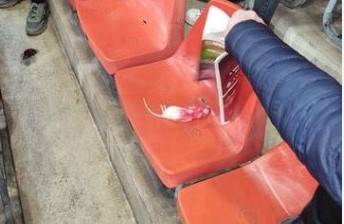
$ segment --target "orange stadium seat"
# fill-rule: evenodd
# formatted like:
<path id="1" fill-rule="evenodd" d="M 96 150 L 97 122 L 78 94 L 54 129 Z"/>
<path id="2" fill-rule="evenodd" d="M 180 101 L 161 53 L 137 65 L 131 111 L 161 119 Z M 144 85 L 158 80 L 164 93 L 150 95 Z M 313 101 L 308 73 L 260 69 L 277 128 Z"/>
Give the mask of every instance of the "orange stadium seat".
<path id="1" fill-rule="evenodd" d="M 115 79 L 119 96 L 122 104 L 132 126 L 151 165 L 165 186 L 172 188 L 189 181 L 226 169 L 235 167 L 254 158 L 260 154 L 265 132 L 266 115 L 249 83 L 241 72 L 240 81 L 237 87 L 237 94 L 233 104 L 231 120 L 225 125 L 221 125 L 216 113 L 212 113 L 206 118 L 186 123 L 180 123 L 154 118 L 146 109 L 143 102 L 144 97 L 154 111 L 158 111 L 159 105 L 162 104 L 183 106 L 196 105 L 201 97 L 206 100 L 214 112 L 218 109 L 218 101 L 215 80 L 194 81 L 198 74 L 201 45 L 201 37 L 208 9 L 212 4 L 231 14 L 239 7 L 229 1 L 215 0 L 208 4 L 199 20 L 195 24 L 187 38 L 176 53 L 171 57 L 162 61 L 121 70 L 116 74 Z"/>
<path id="2" fill-rule="evenodd" d="M 184 20 L 185 0 L 104 0 L 100 1 L 88 0 L 70 0 L 70 3 L 75 6 L 80 22 L 82 28 L 88 39 L 90 45 L 99 60 L 109 74 L 114 74 L 120 69 L 161 60 L 166 58 L 173 54 L 183 40 L 184 30 Z"/>
<path id="3" fill-rule="evenodd" d="M 265 155 L 248 165 L 233 171 L 187 187 L 181 190 L 178 195 L 178 205 L 180 213 L 185 224 L 227 224 L 231 223 L 240 224 L 277 224 L 291 217 L 295 217 L 300 214 L 305 206 L 311 199 L 317 187 L 317 183 L 297 158 L 287 144 L 283 143 Z"/>

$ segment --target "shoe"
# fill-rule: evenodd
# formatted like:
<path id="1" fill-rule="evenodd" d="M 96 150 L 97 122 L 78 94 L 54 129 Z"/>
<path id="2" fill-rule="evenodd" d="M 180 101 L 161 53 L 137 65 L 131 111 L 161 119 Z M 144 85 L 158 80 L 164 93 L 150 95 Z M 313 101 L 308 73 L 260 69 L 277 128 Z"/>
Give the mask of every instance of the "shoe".
<path id="1" fill-rule="evenodd" d="M 199 17 L 200 17 L 202 10 L 197 8 L 192 8 L 188 10 L 187 10 L 186 14 L 185 21 L 188 25 L 193 26 Z"/>
<path id="2" fill-rule="evenodd" d="M 26 25 L 26 31 L 27 35 L 31 36 L 35 36 L 40 34 L 43 33 L 47 26 L 49 14 L 49 7 L 47 2 L 42 2 L 44 3 L 33 3 L 31 4 L 31 8 L 27 18 Z"/>
<path id="3" fill-rule="evenodd" d="M 20 2 L 22 0 L 0 0 L 0 8 L 8 8 L 13 6 Z"/>

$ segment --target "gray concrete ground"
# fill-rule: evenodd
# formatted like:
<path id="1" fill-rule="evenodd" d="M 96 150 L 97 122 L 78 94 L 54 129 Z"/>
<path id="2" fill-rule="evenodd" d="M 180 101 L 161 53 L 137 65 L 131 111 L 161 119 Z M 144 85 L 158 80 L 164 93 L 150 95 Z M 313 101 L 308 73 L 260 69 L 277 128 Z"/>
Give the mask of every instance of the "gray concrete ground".
<path id="1" fill-rule="evenodd" d="M 175 201 L 172 197 L 167 197 L 164 190 L 149 166 L 142 152 L 131 128 L 128 124 L 126 117 L 122 110 L 119 100 L 114 87 L 114 83 L 111 77 L 107 75 L 98 62 L 88 45 L 87 41 L 82 34 L 75 15 L 66 3 L 62 1 L 49 0 L 52 14 L 61 43 L 66 51 L 72 67 L 83 91 L 89 107 L 112 162 L 118 173 L 138 223 L 151 224 L 173 224 L 178 223 L 178 216 L 176 210 Z"/>
<path id="2" fill-rule="evenodd" d="M 1 190 L 0 217 L 0 223 L 12 224 L 13 223 L 18 224 L 22 224 L 24 220 L 22 214 L 20 198 L 16 179 L 16 175 L 14 167 L 12 153 L 9 140 L 9 133 L 7 128 L 7 124 L 4 113 L 2 99 L 0 90 L 0 177 L 1 179 L 0 184 Z"/>
<path id="3" fill-rule="evenodd" d="M 2 91 L 6 114 L 8 121 L 15 166 L 25 222 L 37 224 L 69 223 L 135 223 L 135 219 L 118 178 L 110 162 L 106 151 L 89 112 L 83 96 L 66 58 L 58 44 L 55 34 L 51 26 L 39 37 L 30 38 L 25 35 L 25 17 L 28 11 L 29 2 L 25 1 L 11 9 L 0 11 L 0 87 Z M 36 57 L 27 65 L 21 63 L 21 55 L 26 48 L 35 48 L 39 51 Z"/>
<path id="4" fill-rule="evenodd" d="M 272 21 L 274 30 L 283 40 L 316 65 L 328 73 L 341 82 L 342 78 L 342 62 L 341 57 L 342 55 L 341 50 L 337 49 L 333 43 L 329 40 L 327 36 L 322 30 L 322 25 L 321 27 L 323 13 L 328 2 L 327 0 L 308 0 L 306 4 L 303 7 L 291 10 L 281 4 L 280 5 Z M 341 18 L 336 22 L 341 22 Z"/>

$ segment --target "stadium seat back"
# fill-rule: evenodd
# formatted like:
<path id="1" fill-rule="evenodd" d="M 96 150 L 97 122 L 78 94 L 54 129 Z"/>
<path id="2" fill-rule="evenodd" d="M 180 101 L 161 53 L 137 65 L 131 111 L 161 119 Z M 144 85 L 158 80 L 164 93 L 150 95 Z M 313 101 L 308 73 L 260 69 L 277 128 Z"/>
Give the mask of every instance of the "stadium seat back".
<path id="1" fill-rule="evenodd" d="M 104 0 L 100 1 L 86 0 L 79 0 L 76 7 L 82 29 L 87 37 L 91 47 L 109 74 L 113 74 L 120 69 L 161 60 L 173 54 L 180 44 L 183 39 L 184 23 L 184 10 L 185 4 L 184 0 L 148 0 L 144 1 L 136 0 Z"/>

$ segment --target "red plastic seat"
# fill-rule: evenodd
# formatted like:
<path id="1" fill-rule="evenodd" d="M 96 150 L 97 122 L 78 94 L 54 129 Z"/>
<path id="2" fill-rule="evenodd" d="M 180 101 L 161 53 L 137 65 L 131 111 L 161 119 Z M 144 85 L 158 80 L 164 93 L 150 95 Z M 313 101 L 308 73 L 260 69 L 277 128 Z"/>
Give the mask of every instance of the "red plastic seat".
<path id="1" fill-rule="evenodd" d="M 266 121 L 266 115 L 246 78 L 242 73 L 237 95 L 234 103 L 232 117 L 229 123 L 221 126 L 219 120 L 214 113 L 203 119 L 185 123 L 179 123 L 155 118 L 144 108 L 143 97 L 154 111 L 158 111 L 161 104 L 184 106 L 199 104 L 199 97 L 204 98 L 216 113 L 218 106 L 215 80 L 194 81 L 198 71 L 201 43 L 201 36 L 207 12 L 209 6 L 214 5 L 232 14 L 237 8 L 235 4 L 225 1 L 217 0 L 209 3 L 201 17 L 194 26 L 190 34 L 176 54 L 166 60 L 130 68 L 119 71 L 115 77 L 118 93 L 126 113 L 141 143 L 142 147 L 152 166 L 164 184 L 170 189 L 180 184 L 227 168 L 231 168 L 256 157 L 261 151 Z"/>
<path id="2" fill-rule="evenodd" d="M 240 224 L 278 224 L 290 217 L 294 217 L 301 213 L 306 204 L 310 201 L 318 185 L 306 169 L 299 161 L 287 144 L 283 143 L 267 154 L 248 165 L 228 173 L 207 180 L 185 188 L 180 191 L 178 197 L 178 205 L 180 213 L 185 224 L 227 224 L 231 223 Z"/>
<path id="3" fill-rule="evenodd" d="M 90 46 L 109 74 L 113 74 L 119 70 L 128 67 L 152 62 L 164 59 L 173 54 L 180 44 L 183 39 L 184 31 L 184 16 L 185 0 L 104 0 L 100 1 L 88 0 L 78 0 L 76 7 L 81 26 L 88 39 Z"/>

